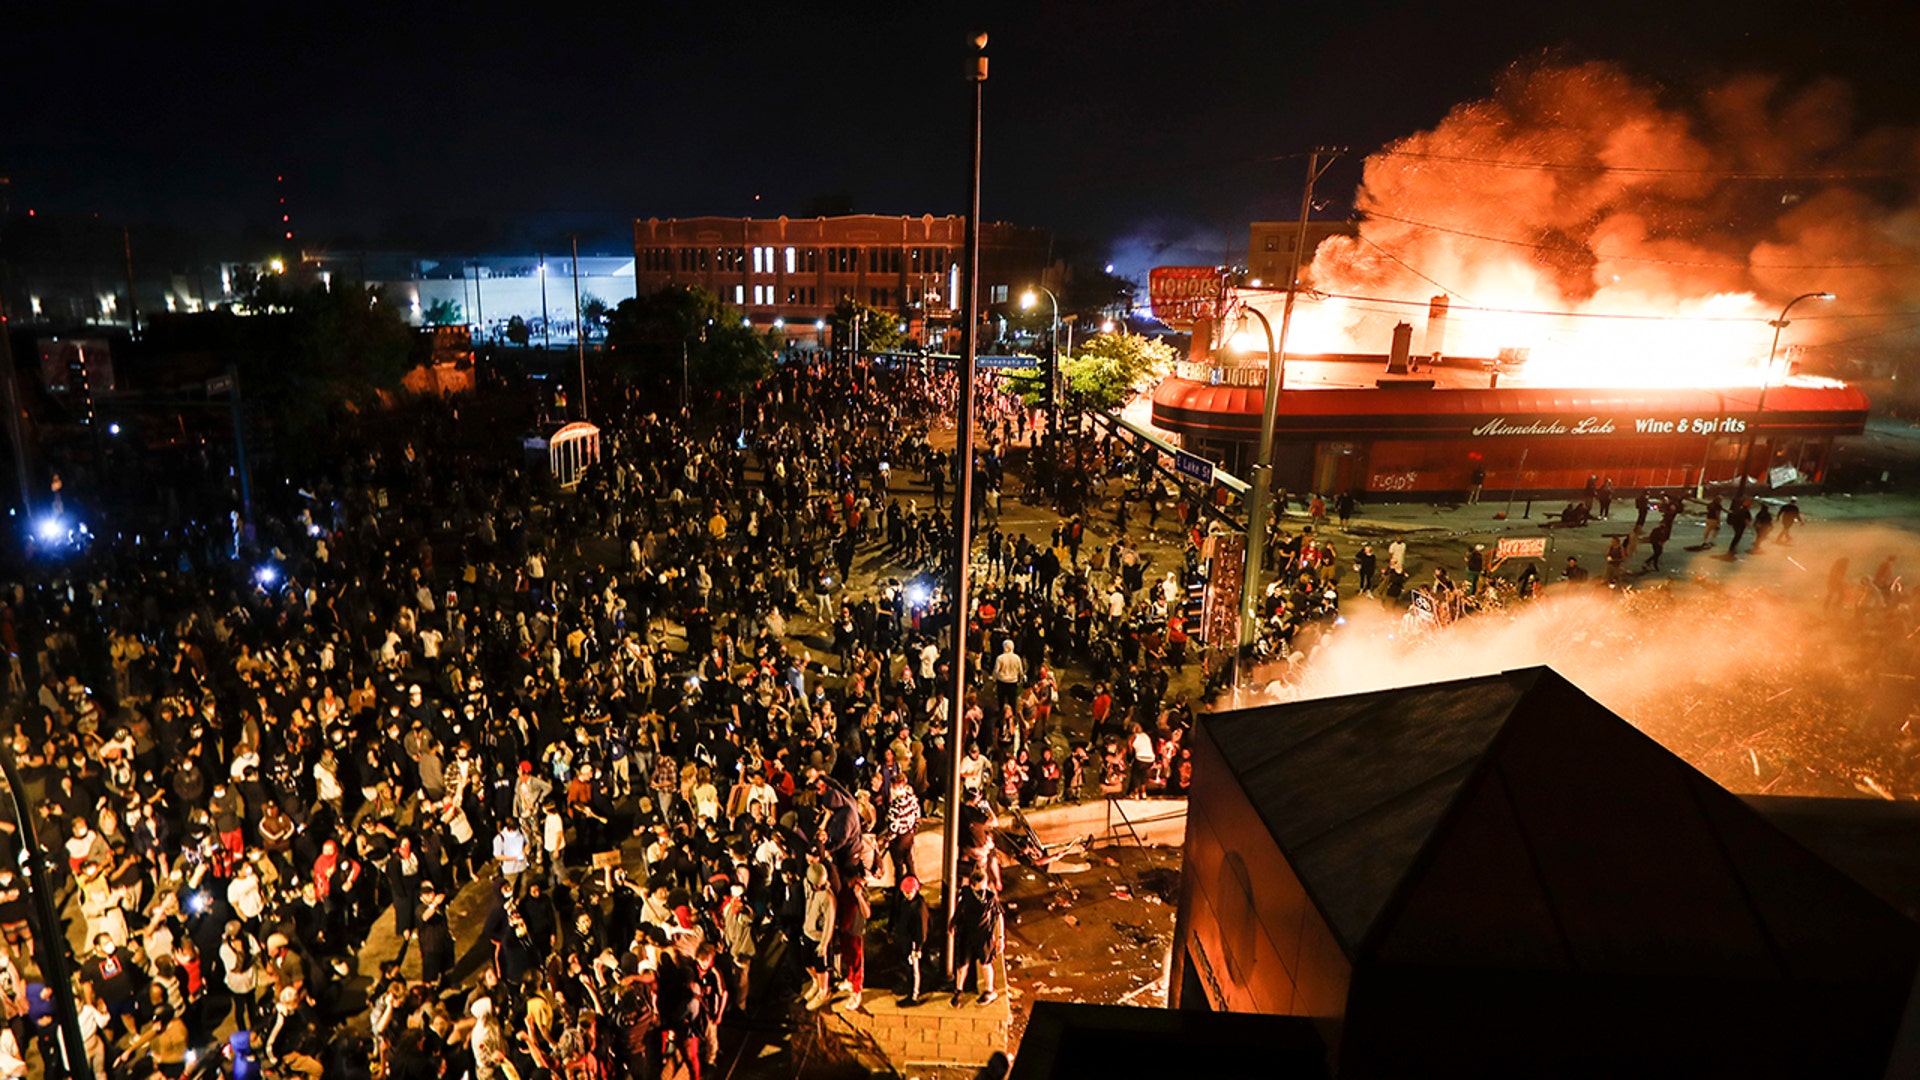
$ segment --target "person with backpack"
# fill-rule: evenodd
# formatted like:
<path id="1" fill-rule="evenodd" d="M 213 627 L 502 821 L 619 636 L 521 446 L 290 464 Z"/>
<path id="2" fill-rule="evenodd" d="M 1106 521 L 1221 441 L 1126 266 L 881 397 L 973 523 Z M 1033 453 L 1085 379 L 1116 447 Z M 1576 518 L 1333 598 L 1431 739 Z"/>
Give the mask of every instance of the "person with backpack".
<path id="1" fill-rule="evenodd" d="M 225 986 L 233 1004 L 234 1021 L 239 1028 L 251 1028 L 261 1020 L 258 992 L 261 961 L 261 951 L 258 943 L 239 920 L 231 920 L 226 924 L 218 956 Z"/>

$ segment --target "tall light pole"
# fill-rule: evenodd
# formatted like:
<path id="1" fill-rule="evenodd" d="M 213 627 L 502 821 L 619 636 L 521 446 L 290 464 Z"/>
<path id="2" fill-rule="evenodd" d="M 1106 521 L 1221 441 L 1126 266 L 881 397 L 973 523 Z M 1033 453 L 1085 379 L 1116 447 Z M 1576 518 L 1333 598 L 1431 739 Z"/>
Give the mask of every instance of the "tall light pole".
<path id="1" fill-rule="evenodd" d="M 1271 477 L 1277 410 L 1283 384 L 1287 340 L 1297 295 L 1301 262 L 1307 242 L 1307 234 L 1314 185 L 1342 149 L 1317 148 L 1309 154 L 1303 195 L 1292 254 L 1282 321 L 1277 347 L 1266 315 L 1250 304 L 1245 309 L 1258 317 L 1266 333 L 1268 357 L 1260 441 L 1250 479 L 1252 487 L 1249 510 L 1245 566 L 1242 588 L 1241 647 L 1252 645 L 1257 629 L 1256 611 L 1267 536 L 1266 524 L 1271 498 Z"/>
<path id="2" fill-rule="evenodd" d="M 955 918 L 959 896 L 960 812 L 962 801 L 967 679 L 966 633 L 970 604 L 971 508 L 973 493 L 974 388 L 979 318 L 978 273 L 980 220 L 983 85 L 988 76 L 987 34 L 978 32 L 971 37 L 972 56 L 967 75 L 972 94 L 968 208 L 963 259 L 966 322 L 958 365 L 953 571 L 949 714 L 950 720 L 949 769 L 943 837 L 943 871 L 942 900 L 947 929 L 944 962 L 948 978 L 955 978 Z"/>
<path id="3" fill-rule="evenodd" d="M 584 330 L 580 295 L 577 233 L 572 238 L 572 279 L 575 307 L 575 315 L 576 347 L 579 371 L 579 417 L 582 422 L 588 421 L 587 383 L 584 350 Z"/>
<path id="4" fill-rule="evenodd" d="M 1793 307 L 1804 300 L 1815 299 L 1832 302 L 1836 297 L 1834 293 L 1819 291 L 1801 294 L 1788 301 L 1776 319 L 1769 322 L 1774 331 L 1757 401 L 1754 421 L 1749 428 L 1739 462 L 1739 476 L 1733 504 L 1736 508 L 1743 502 L 1748 483 L 1749 461 L 1766 401 L 1781 333 L 1790 324 L 1787 316 Z"/>
<path id="5" fill-rule="evenodd" d="M 1035 287 L 1048 298 L 1051 308 L 1051 320 L 1048 381 L 1049 429 L 1057 443 L 1060 433 L 1059 392 L 1059 370 L 1060 366 L 1059 341 L 1060 314 L 1057 297 L 1043 285 Z M 1038 303 L 1034 290 L 1027 290 L 1022 295 L 1020 303 L 1023 310 L 1030 310 Z"/>
<path id="6" fill-rule="evenodd" d="M 542 320 L 543 352 L 550 350 L 549 320 L 547 298 L 547 265 L 542 253 L 538 267 L 540 283 L 543 316 Z"/>

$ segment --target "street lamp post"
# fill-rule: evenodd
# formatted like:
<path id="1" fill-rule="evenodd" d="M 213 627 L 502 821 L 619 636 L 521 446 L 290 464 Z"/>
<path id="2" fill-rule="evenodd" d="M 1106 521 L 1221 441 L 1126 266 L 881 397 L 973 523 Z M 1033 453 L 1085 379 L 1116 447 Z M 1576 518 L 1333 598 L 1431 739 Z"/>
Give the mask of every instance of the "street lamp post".
<path id="1" fill-rule="evenodd" d="M 550 320 L 548 312 L 547 295 L 547 266 L 542 253 L 538 268 L 540 283 L 543 315 L 542 322 L 543 352 L 550 350 L 549 324 Z"/>
<path id="2" fill-rule="evenodd" d="M 1277 410 L 1284 383 L 1284 366 L 1287 341 L 1297 294 L 1301 262 L 1305 250 L 1314 184 L 1341 151 L 1316 148 L 1309 157 L 1277 348 L 1270 323 L 1264 314 L 1250 304 L 1245 309 L 1259 319 L 1266 333 L 1268 359 L 1260 440 L 1252 473 L 1244 575 L 1241 600 L 1241 648 L 1253 644 L 1257 623 L 1255 616 L 1266 541 L 1266 519 L 1271 498 L 1271 477 Z M 1320 164 L 1323 153 L 1327 157 L 1326 165 Z"/>
<path id="3" fill-rule="evenodd" d="M 967 636 L 970 601 L 970 555 L 972 526 L 974 410 L 973 406 L 979 323 L 978 271 L 980 224 L 983 84 L 988 77 L 987 34 L 975 33 L 970 40 L 972 57 L 966 73 L 972 96 L 968 205 L 964 249 L 965 322 L 962 353 L 957 360 L 957 409 L 952 610 L 949 698 L 949 773 L 947 777 L 943 845 L 942 905 L 947 929 L 944 962 L 948 978 L 956 977 L 955 946 L 961 830 L 963 748 L 966 744 Z"/>
<path id="4" fill-rule="evenodd" d="M 1733 506 L 1738 507 L 1744 499 L 1748 483 L 1749 464 L 1765 405 L 1782 330 L 1790 324 L 1787 316 L 1794 306 L 1805 300 L 1814 299 L 1831 301 L 1836 298 L 1834 293 L 1823 291 L 1800 294 L 1787 302 L 1776 319 L 1769 322 L 1774 331 L 1757 401 L 1754 420 L 1748 431 L 1739 462 L 1739 476 Z"/>
<path id="5" fill-rule="evenodd" d="M 1045 294 L 1050 303 L 1051 315 L 1048 382 L 1049 430 L 1057 442 L 1060 435 L 1060 420 L 1059 403 L 1060 385 L 1059 376 L 1060 368 L 1059 337 L 1060 315 L 1057 297 L 1043 285 L 1037 287 L 1038 291 Z M 1033 289 L 1022 293 L 1021 304 L 1022 310 L 1029 310 L 1037 304 L 1037 298 Z"/>
<path id="6" fill-rule="evenodd" d="M 1246 310 L 1258 319 L 1264 331 L 1268 362 L 1261 434 L 1256 463 L 1251 471 L 1246 548 L 1241 597 L 1241 646 L 1252 645 L 1257 633 L 1257 608 L 1267 531 L 1266 522 L 1270 512 L 1272 452 L 1279 394 L 1284 382 L 1284 353 L 1276 347 L 1272 326 L 1266 315 L 1249 304 Z M 1283 317 L 1283 336 L 1286 325 Z"/>

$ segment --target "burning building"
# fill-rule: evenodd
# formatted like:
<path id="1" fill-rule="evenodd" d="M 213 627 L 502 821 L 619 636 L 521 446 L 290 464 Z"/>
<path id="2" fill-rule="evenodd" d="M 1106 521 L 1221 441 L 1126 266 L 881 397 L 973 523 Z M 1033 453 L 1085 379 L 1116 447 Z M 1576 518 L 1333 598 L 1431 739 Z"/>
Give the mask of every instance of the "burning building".
<path id="1" fill-rule="evenodd" d="M 1365 161 L 1355 234 L 1327 237 L 1302 273 L 1290 323 L 1277 421 L 1276 481 L 1296 490 L 1459 492 L 1480 472 L 1491 489 L 1578 489 L 1589 476 L 1612 476 L 1617 486 L 1696 485 L 1747 476 L 1787 484 L 1820 480 L 1833 438 L 1863 429 L 1867 398 L 1834 378 L 1833 348 L 1862 337 L 1920 340 L 1907 313 L 1920 303 L 1920 209 L 1913 190 L 1920 137 L 1907 130 L 1854 131 L 1845 88 L 1828 82 L 1792 90 L 1764 77 L 1733 80 L 1681 104 L 1612 65 L 1532 63 L 1514 67 L 1486 99 L 1458 105 L 1437 127 L 1386 146 Z M 1261 422 L 1266 343 L 1247 308 L 1281 327 L 1284 281 L 1262 290 L 1220 290 L 1195 325 L 1196 353 L 1154 392 L 1153 422 L 1186 438 L 1189 448 L 1235 467 L 1249 459 Z M 1807 294 L 1837 294 L 1838 304 L 1804 303 L 1787 315 L 1782 306 Z"/>

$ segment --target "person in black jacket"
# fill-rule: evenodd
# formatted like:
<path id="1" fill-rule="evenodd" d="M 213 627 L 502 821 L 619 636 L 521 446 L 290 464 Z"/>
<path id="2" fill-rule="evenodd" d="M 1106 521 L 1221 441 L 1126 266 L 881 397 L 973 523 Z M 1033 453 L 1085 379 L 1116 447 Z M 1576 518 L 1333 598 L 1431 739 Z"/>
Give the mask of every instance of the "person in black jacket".
<path id="1" fill-rule="evenodd" d="M 908 993 L 897 1002 L 903 1006 L 919 1005 L 921 993 L 921 965 L 929 922 L 928 909 L 917 878 L 907 874 L 899 881 L 889 918 L 889 930 L 893 943 L 900 951 L 906 963 L 909 977 Z"/>
<path id="2" fill-rule="evenodd" d="M 416 924 L 421 953 L 422 981 L 438 985 L 452 969 L 455 957 L 454 939 L 448 922 L 447 909 L 448 898 L 436 883 L 428 879 L 419 886 Z"/>
<path id="3" fill-rule="evenodd" d="M 976 871 L 969 881 L 968 888 L 959 895 L 951 928 L 954 935 L 954 964 L 955 979 L 951 1005 L 958 1008 L 967 983 L 967 976 L 971 967 L 980 993 L 979 1003 L 983 1005 L 992 1003 L 998 996 L 994 983 L 993 960 L 996 950 L 1001 912 L 1000 901 L 991 889 L 985 873 Z"/>

